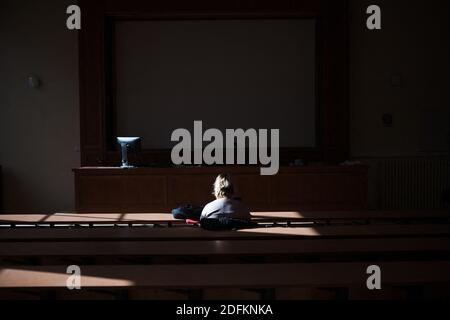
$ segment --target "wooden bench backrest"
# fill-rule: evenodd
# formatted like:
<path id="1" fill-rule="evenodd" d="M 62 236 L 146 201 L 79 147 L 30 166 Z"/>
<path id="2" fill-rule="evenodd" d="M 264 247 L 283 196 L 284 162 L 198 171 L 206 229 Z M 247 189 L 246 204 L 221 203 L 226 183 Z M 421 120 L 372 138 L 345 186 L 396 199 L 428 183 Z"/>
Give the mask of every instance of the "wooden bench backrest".
<path id="1" fill-rule="evenodd" d="M 337 287 L 353 285 L 362 287 L 366 285 L 367 275 L 366 271 L 370 263 L 301 263 L 299 264 L 253 264 L 195 265 L 107 266 L 81 266 L 82 277 L 81 284 L 83 288 L 91 288 L 114 287 L 119 288 L 142 287 L 175 288 L 239 287 L 259 287 L 320 286 Z M 426 262 L 417 262 L 395 262 L 377 263 L 383 269 L 383 284 L 407 285 L 436 283 L 440 284 L 450 282 L 450 262 L 446 261 Z M 0 268 L 0 288 L 65 288 L 68 277 L 65 266 L 40 267 L 20 267 Z"/>
<path id="2" fill-rule="evenodd" d="M 193 227 L 153 228 L 79 228 L 69 229 L 55 228 L 37 229 L 33 228 L 27 229 L 0 229 L 0 241 L 26 241 L 49 240 L 55 241 L 74 240 L 86 240 L 90 241 L 109 240 L 202 240 L 234 239 L 239 240 L 259 239 L 320 238 L 360 238 L 369 237 L 373 238 L 422 236 L 427 237 L 450 237 L 450 225 L 437 225 L 380 225 L 346 226 L 304 227 L 289 228 L 283 227 L 258 228 L 235 231 L 208 231 Z"/>
<path id="3" fill-rule="evenodd" d="M 0 247 L 0 257 L 38 257 L 103 256 L 195 256 L 203 255 L 210 256 L 228 255 L 247 256 L 260 255 L 303 254 L 356 254 L 383 253 L 450 252 L 450 237 L 448 238 L 433 238 L 429 239 L 415 238 L 393 239 L 357 239 L 301 240 L 238 240 L 230 241 L 226 240 L 206 241 L 119 241 L 72 241 L 55 243 L 51 241 L 43 242 L 4 242 Z"/>

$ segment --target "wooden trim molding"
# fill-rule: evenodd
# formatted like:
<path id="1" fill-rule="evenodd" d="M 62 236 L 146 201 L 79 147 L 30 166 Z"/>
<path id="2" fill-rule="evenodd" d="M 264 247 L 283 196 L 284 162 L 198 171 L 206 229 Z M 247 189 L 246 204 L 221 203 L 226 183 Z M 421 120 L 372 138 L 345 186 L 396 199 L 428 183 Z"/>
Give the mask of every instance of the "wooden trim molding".
<path id="1" fill-rule="evenodd" d="M 348 70 L 348 33 L 347 0 L 219 0 L 215 1 L 199 0 L 186 1 L 178 0 L 157 0 L 153 1 L 133 0 L 124 1 L 114 0 L 102 0 L 94 1 L 80 0 L 83 17 L 83 26 L 79 34 L 80 88 L 81 164 L 85 166 L 97 166 L 118 165 L 119 153 L 112 148 L 115 129 L 115 86 L 113 62 L 112 38 L 114 20 L 189 19 L 269 18 L 315 18 L 318 24 L 317 49 L 317 99 L 318 103 L 317 132 L 317 146 L 313 148 L 297 148 L 281 149 L 280 154 L 281 164 L 287 164 L 294 159 L 301 158 L 311 161 L 321 161 L 332 164 L 349 159 L 349 145 Z M 170 150 L 143 150 L 144 163 L 167 163 L 170 159 Z"/>

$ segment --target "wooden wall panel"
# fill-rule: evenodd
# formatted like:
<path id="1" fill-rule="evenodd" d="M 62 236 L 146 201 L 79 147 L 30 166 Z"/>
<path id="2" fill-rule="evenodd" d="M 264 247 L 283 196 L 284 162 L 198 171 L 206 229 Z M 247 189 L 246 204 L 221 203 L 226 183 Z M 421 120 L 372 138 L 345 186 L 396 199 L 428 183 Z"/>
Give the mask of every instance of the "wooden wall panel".
<path id="1" fill-rule="evenodd" d="M 320 196 L 317 194 L 316 179 L 315 175 L 307 174 L 302 175 L 296 174 L 289 175 L 283 174 L 273 178 L 272 183 L 271 204 L 273 205 L 288 206 L 303 203 L 314 204 L 319 200 Z M 324 197 L 325 193 L 322 193 L 322 197 Z"/>
<path id="2" fill-rule="evenodd" d="M 168 168 L 164 169 L 150 168 L 142 168 L 123 170 L 116 168 L 89 168 L 75 169 L 75 179 L 77 212 L 168 212 L 175 207 L 189 204 L 198 205 L 203 205 L 215 199 L 212 193 L 212 185 L 216 176 L 222 172 L 230 172 L 236 188 L 236 195 L 242 197 L 245 203 L 254 211 L 285 210 L 328 210 L 367 209 L 367 181 L 368 167 L 359 166 L 354 168 L 342 167 L 295 168 L 282 168 L 279 175 L 273 176 L 260 176 L 258 169 L 252 168 L 198 168 L 186 169 Z"/>
<path id="3" fill-rule="evenodd" d="M 261 208 L 267 208 L 270 203 L 270 178 L 262 176 L 254 175 L 237 175 L 233 177 L 233 182 L 235 186 L 235 191 L 236 195 L 242 198 L 245 203 L 251 203 L 254 207 Z"/>
<path id="4" fill-rule="evenodd" d="M 322 173 L 320 174 L 308 174 L 280 175 L 273 178 L 271 189 L 271 209 L 276 210 L 281 210 L 293 207 L 312 210 L 319 209 L 357 209 L 367 207 L 367 182 L 364 175 L 357 175 L 341 173 Z"/>
<path id="5" fill-rule="evenodd" d="M 104 212 L 112 212 L 121 211 L 123 206 L 125 188 L 124 187 L 124 181 L 121 176 L 82 176 L 77 179 L 76 199 L 76 203 L 79 211 Z"/>
<path id="6" fill-rule="evenodd" d="M 173 206 L 179 206 L 189 204 L 202 204 L 212 201 L 214 198 L 212 194 L 212 184 L 215 178 L 215 175 L 181 175 L 177 176 L 168 176 L 168 185 L 169 203 Z"/>
<path id="7" fill-rule="evenodd" d="M 141 175 L 143 176 L 128 176 L 124 177 L 124 204 L 128 211 L 145 211 L 146 208 L 159 206 L 163 208 L 168 206 L 167 191 L 167 178 L 163 176 Z"/>

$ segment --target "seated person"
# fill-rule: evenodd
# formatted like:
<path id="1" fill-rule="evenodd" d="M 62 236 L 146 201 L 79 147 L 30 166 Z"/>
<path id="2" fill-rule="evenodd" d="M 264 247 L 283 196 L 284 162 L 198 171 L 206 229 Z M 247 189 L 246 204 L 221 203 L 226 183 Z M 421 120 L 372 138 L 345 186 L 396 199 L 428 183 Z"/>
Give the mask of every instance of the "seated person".
<path id="1" fill-rule="evenodd" d="M 214 190 L 213 194 L 217 199 L 209 203 L 203 208 L 200 219 L 200 224 L 204 229 L 213 230 L 227 230 L 250 227 L 255 225 L 251 221 L 251 217 L 249 209 L 238 199 L 234 197 L 234 188 L 231 179 L 227 174 L 220 174 L 216 179 L 214 183 Z"/>

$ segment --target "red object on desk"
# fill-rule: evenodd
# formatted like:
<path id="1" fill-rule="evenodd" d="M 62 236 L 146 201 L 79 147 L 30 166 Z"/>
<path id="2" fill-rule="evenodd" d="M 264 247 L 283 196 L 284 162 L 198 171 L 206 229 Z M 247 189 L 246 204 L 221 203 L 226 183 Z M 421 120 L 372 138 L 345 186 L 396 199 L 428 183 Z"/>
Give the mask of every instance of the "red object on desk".
<path id="1" fill-rule="evenodd" d="M 197 226 L 201 223 L 200 222 L 199 220 L 190 219 L 186 219 L 186 224 L 191 225 Z"/>

